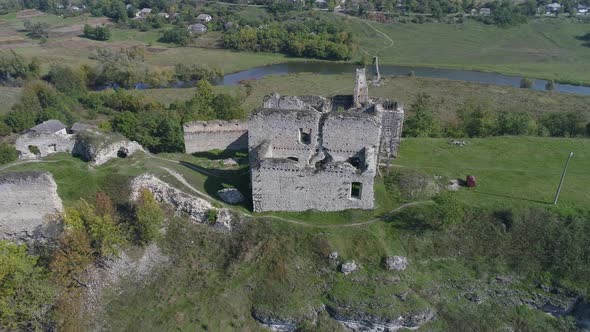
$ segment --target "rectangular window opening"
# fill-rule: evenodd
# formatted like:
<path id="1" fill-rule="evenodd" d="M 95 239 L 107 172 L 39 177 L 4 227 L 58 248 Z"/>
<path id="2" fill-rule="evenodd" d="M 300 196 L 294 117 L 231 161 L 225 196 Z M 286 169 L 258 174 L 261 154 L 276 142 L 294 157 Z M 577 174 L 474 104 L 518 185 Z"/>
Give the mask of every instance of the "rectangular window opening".
<path id="1" fill-rule="evenodd" d="M 351 198 L 360 199 L 362 194 L 362 183 L 358 182 L 353 182 L 351 183 L 351 187 L 350 194 Z"/>
<path id="2" fill-rule="evenodd" d="M 303 128 L 299 128 L 299 141 L 300 143 L 308 145 L 311 144 L 311 131 L 308 133 L 304 132 L 304 130 Z"/>

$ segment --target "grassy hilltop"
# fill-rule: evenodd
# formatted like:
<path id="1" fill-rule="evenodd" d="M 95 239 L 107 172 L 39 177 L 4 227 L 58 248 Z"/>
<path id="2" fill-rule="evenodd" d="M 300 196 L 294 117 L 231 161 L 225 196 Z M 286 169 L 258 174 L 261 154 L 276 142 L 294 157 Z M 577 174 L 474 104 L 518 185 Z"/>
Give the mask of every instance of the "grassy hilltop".
<path id="1" fill-rule="evenodd" d="M 261 326 L 252 319 L 251 312 L 281 320 L 294 321 L 305 330 L 342 330 L 339 325 L 321 310 L 315 326 L 310 323 L 311 312 L 323 305 L 363 313 L 372 317 L 391 318 L 423 310 L 436 310 L 438 319 L 423 326 L 425 330 L 499 329 L 504 326 L 545 331 L 560 331 L 572 328 L 571 320 L 554 318 L 532 307 L 519 305 L 520 301 L 532 296 L 537 306 L 547 299 L 562 301 L 561 295 L 543 293 L 538 284 L 552 286 L 548 274 L 536 280 L 533 276 L 540 271 L 559 271 L 561 264 L 547 266 L 537 255 L 549 255 L 521 249 L 521 245 L 534 245 L 540 241 L 553 241 L 553 232 L 568 231 L 569 227 L 554 229 L 546 213 L 531 208 L 545 208 L 563 213 L 588 210 L 590 177 L 584 171 L 590 167 L 589 143 L 582 139 L 500 137 L 487 139 L 468 139 L 465 147 L 450 146 L 445 139 L 405 139 L 393 171 L 413 171 L 445 179 L 477 175 L 478 188 L 461 190 L 453 195 L 468 209 L 483 207 L 474 218 L 461 223 L 442 227 L 436 223 L 438 205 L 425 204 L 407 208 L 369 224 L 350 227 L 344 225 L 371 220 L 409 200 L 393 195 L 379 177 L 377 188 L 378 208 L 373 212 L 255 214 L 240 230 L 225 234 L 213 231 L 207 226 L 191 224 L 182 218 L 170 218 L 166 235 L 158 243 L 174 263 L 162 267 L 153 280 L 138 286 L 134 280 L 125 280 L 117 292 L 105 292 L 101 300 L 105 310 L 100 317 L 113 330 L 145 329 L 216 330 L 238 329 L 259 330 Z M 248 193 L 246 164 L 226 171 L 219 177 L 205 175 L 173 161 L 181 160 L 212 172 L 223 167 L 219 161 L 228 154 L 203 154 L 195 156 L 176 154 L 157 155 L 169 161 L 138 154 L 126 159 L 114 160 L 91 171 L 78 159 L 59 154 L 43 162 L 13 166 L 3 171 L 48 170 L 56 177 L 59 193 L 67 206 L 81 197 L 91 197 L 94 191 L 104 191 L 118 203 L 127 200 L 127 179 L 147 171 L 187 192 L 192 191 L 166 172 L 162 167 L 177 171 L 195 188 L 216 198 L 214 192 L 226 185 L 235 186 Z M 575 151 L 557 211 L 550 204 L 568 151 Z M 339 253 L 341 261 L 356 260 L 362 269 L 350 276 L 343 276 L 327 257 L 332 250 Z M 404 272 L 385 271 L 382 260 L 389 255 L 404 255 L 410 260 L 410 267 Z M 506 231 L 500 222 L 481 211 L 510 211 L 511 231 Z M 574 275 L 559 280 L 585 293 L 588 285 L 567 281 Z M 273 215 L 301 222 L 305 225 L 270 219 Z M 560 257 L 573 249 L 550 254 Z M 579 240 L 571 238 L 568 245 L 578 244 Z M 482 300 L 483 304 L 474 304 L 474 297 Z M 237 207 L 237 213 L 248 211 L 243 207 Z"/>

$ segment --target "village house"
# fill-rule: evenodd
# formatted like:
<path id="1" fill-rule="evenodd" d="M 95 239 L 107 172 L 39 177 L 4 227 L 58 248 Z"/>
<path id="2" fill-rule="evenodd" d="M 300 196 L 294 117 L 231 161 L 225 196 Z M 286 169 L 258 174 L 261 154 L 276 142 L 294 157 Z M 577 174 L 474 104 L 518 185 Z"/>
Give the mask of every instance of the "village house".
<path id="1" fill-rule="evenodd" d="M 199 14 L 196 18 L 202 22 L 210 22 L 212 20 L 212 16 L 208 14 Z"/>
<path id="2" fill-rule="evenodd" d="M 157 16 L 160 17 L 165 18 L 163 19 L 167 19 L 171 16 L 170 15 L 164 12 L 160 12 L 162 13 L 158 13 Z"/>
<path id="3" fill-rule="evenodd" d="M 577 14 L 580 15 L 588 15 L 589 11 L 589 7 L 584 5 L 578 5 L 577 8 Z"/>
<path id="4" fill-rule="evenodd" d="M 207 27 L 204 25 L 200 23 L 196 23 L 198 24 L 193 24 L 189 26 L 188 27 L 189 32 L 192 33 L 203 33 L 207 31 Z"/>
<path id="5" fill-rule="evenodd" d="M 491 9 L 489 8 L 480 8 L 479 13 L 480 15 L 485 16 L 491 15 Z"/>
<path id="6" fill-rule="evenodd" d="M 136 13 L 136 18 L 145 18 L 151 14 L 152 10 L 153 9 L 147 8 L 143 8 L 143 9 Z"/>
<path id="7" fill-rule="evenodd" d="M 548 4 L 546 7 L 547 12 L 550 13 L 558 12 L 561 8 L 562 7 L 559 3 L 553 2 L 555 3 Z"/>

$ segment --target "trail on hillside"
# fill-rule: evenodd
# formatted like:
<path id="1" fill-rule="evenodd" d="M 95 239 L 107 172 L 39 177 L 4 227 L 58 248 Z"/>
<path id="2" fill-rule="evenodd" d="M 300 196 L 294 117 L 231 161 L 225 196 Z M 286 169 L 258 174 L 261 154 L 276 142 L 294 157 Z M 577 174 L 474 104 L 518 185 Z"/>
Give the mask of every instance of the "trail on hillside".
<path id="1" fill-rule="evenodd" d="M 360 47 L 359 48 L 363 53 L 369 56 L 377 56 L 382 52 L 394 46 L 394 40 L 390 38 L 387 34 L 380 30 L 375 27 L 366 20 L 352 16 L 340 13 L 338 14 L 344 16 L 347 18 L 359 20 L 361 21 L 368 26 L 373 30 L 379 34 L 381 34 L 388 41 L 389 45 L 386 46 L 380 49 L 379 49 L 372 55 L 364 49 Z"/>

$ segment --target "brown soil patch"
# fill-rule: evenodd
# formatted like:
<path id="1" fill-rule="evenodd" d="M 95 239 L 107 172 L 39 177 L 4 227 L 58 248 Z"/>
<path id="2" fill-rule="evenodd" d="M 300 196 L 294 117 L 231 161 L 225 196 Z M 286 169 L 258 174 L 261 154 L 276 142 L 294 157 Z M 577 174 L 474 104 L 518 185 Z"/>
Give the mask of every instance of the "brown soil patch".
<path id="1" fill-rule="evenodd" d="M 11 37 L 7 38 L 0 38 L 0 48 L 10 48 L 18 46 L 22 46 L 31 44 L 30 42 L 20 37 L 16 37 L 10 38 Z"/>
<path id="2" fill-rule="evenodd" d="M 51 37 L 55 37 L 71 35 L 78 35 L 82 33 L 85 24 L 88 24 L 92 26 L 103 25 L 108 25 L 112 24 L 108 18 L 102 17 L 100 18 L 96 18 L 90 19 L 83 23 L 59 27 L 52 29 L 49 33 Z"/>
<path id="3" fill-rule="evenodd" d="M 37 10 L 31 9 L 28 10 L 24 10 L 17 13 L 16 18 L 21 19 L 34 17 L 46 15 L 42 12 Z"/>
<path id="4" fill-rule="evenodd" d="M 149 48 L 146 48 L 147 51 L 151 53 L 159 53 L 164 52 L 168 50 L 167 48 L 147 47 Z"/>

